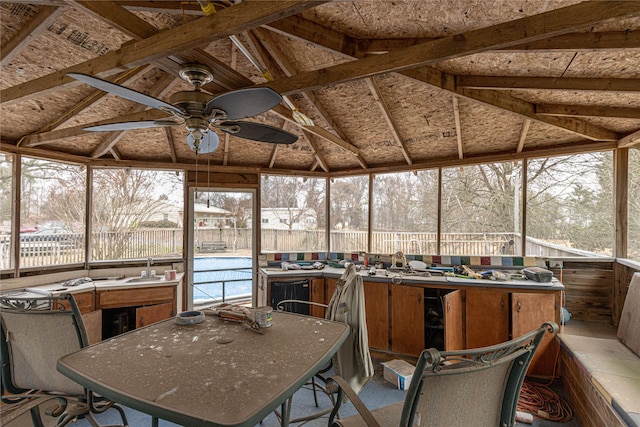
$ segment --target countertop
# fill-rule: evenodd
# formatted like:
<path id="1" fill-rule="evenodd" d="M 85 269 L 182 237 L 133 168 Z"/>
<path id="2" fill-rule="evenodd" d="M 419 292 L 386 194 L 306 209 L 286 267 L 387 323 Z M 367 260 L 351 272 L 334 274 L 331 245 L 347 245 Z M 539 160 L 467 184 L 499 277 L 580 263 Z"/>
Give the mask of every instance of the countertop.
<path id="1" fill-rule="evenodd" d="M 369 275 L 368 270 L 364 269 L 357 273 L 362 276 L 364 281 L 373 282 L 384 282 L 391 283 L 394 278 L 403 284 L 420 285 L 440 285 L 444 287 L 483 287 L 552 290 L 564 290 L 564 285 L 555 278 L 551 282 L 543 283 L 527 279 L 504 281 L 480 279 L 469 279 L 432 275 L 427 277 L 421 273 L 404 273 L 380 269 L 376 270 L 376 275 Z M 302 269 L 294 270 L 285 270 L 275 267 L 261 268 L 260 272 L 270 279 L 285 279 L 308 278 L 338 278 L 345 272 L 344 268 L 326 267 L 322 269 L 306 270 Z"/>
<path id="2" fill-rule="evenodd" d="M 75 294 L 83 292 L 97 291 L 119 289 L 126 289 L 141 288 L 161 286 L 177 286 L 182 280 L 184 273 L 177 273 L 175 280 L 165 280 L 163 276 L 145 281 L 137 281 L 131 282 L 130 279 L 137 279 L 135 277 L 96 279 L 82 283 L 80 279 L 75 279 L 44 285 L 28 287 L 18 290 L 12 290 L 6 292 L 13 293 L 21 292 L 23 296 L 41 296 L 45 295 L 52 296 L 68 293 Z"/>

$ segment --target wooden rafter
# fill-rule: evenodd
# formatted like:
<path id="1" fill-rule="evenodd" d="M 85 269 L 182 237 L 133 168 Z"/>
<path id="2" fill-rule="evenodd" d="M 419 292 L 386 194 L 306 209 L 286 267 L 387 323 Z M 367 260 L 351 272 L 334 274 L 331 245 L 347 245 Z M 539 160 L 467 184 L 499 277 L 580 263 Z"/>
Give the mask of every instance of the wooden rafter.
<path id="1" fill-rule="evenodd" d="M 535 114 L 540 115 L 569 116 L 586 117 L 602 117 L 621 118 L 640 119 L 640 108 L 610 106 L 582 105 L 549 104 L 537 104 L 535 108 Z"/>
<path id="2" fill-rule="evenodd" d="M 0 66 L 4 66 L 11 62 L 27 46 L 36 38 L 45 31 L 60 16 L 68 9 L 66 7 L 50 6 L 45 6 L 40 7 L 38 12 L 35 17 L 19 30 L 17 34 L 3 45 L 0 49 Z"/>
<path id="3" fill-rule="evenodd" d="M 169 148 L 171 159 L 173 163 L 177 163 L 177 157 L 175 147 L 175 142 L 173 138 L 173 136 L 169 127 L 165 127 L 164 130 L 165 135 Z"/>
<path id="4" fill-rule="evenodd" d="M 456 130 L 456 136 L 458 156 L 459 160 L 464 158 L 464 149 L 463 149 L 461 125 L 458 98 L 454 95 L 452 99 L 454 118 Z"/>
<path id="5" fill-rule="evenodd" d="M 551 118 L 534 114 L 535 105 L 513 97 L 505 93 L 500 94 L 490 93 L 482 96 L 478 93 L 455 88 L 455 76 L 444 73 L 432 67 L 425 66 L 418 68 L 405 70 L 400 73 L 408 77 L 451 92 L 469 99 L 481 102 L 500 109 L 559 128 L 563 129 L 594 140 L 603 139 L 613 141 L 619 137 L 615 133 L 586 122 L 575 119 L 568 120 L 562 120 L 558 117 Z M 298 17 L 292 17 L 269 24 L 269 28 L 273 28 L 280 32 L 290 31 L 289 35 L 314 44 L 318 47 L 332 51 L 339 48 L 338 53 L 353 58 L 356 42 L 341 36 L 337 33 L 315 24 L 310 29 L 306 29 Z M 568 8 L 559 9 L 546 14 L 554 14 L 554 20 L 562 21 L 565 14 L 569 16 L 576 11 L 575 5 Z M 388 54 L 364 58 L 368 61 L 376 61 Z M 408 56 L 415 47 L 397 50 Z M 606 7 L 602 3 L 596 2 L 589 7 Z M 467 34 L 456 36 L 463 40 L 467 40 Z M 367 68 L 359 60 L 348 64 L 360 63 L 363 68 Z M 538 24 L 543 25 L 544 19 L 538 19 Z M 523 46 L 515 42 L 514 46 Z M 575 31 L 574 27 L 567 31 Z M 514 26 L 518 28 L 526 28 L 519 26 Z M 541 17 L 537 15 L 531 18 Z"/>
<path id="6" fill-rule="evenodd" d="M 520 131 L 519 141 L 517 147 L 516 152 L 520 154 L 523 150 L 526 139 L 531 122 L 531 120 L 526 118 L 523 121 L 522 127 Z"/>
<path id="7" fill-rule="evenodd" d="M 319 147 L 314 135 L 308 132 L 303 129 L 303 133 L 305 138 L 309 144 L 313 151 L 316 160 L 320 166 L 325 172 L 329 172 L 329 167 L 325 160 L 319 151 Z"/>
<path id="8" fill-rule="evenodd" d="M 125 133 L 125 131 L 117 131 L 111 132 L 105 138 L 91 154 L 92 158 L 100 157 L 113 147 L 122 137 Z M 147 93 L 153 97 L 161 97 L 172 88 L 172 83 L 176 81 L 176 77 L 165 73 L 161 78 L 157 80 Z M 130 113 L 135 113 L 144 111 L 148 107 L 142 104 L 138 104 L 131 108 Z"/>
<path id="9" fill-rule="evenodd" d="M 38 130 L 38 133 L 48 132 L 59 127 L 78 114 L 95 104 L 109 93 L 99 90 L 95 90 L 75 105 L 67 110 L 60 116 L 43 127 Z M 143 65 L 121 73 L 110 81 L 117 84 L 125 84 L 135 79 L 149 68 L 149 66 Z"/>
<path id="10" fill-rule="evenodd" d="M 396 126 L 393 120 L 392 116 L 376 82 L 371 78 L 367 78 L 366 82 L 376 102 L 380 109 L 381 113 L 391 132 L 394 140 L 401 150 L 403 156 L 408 165 L 414 164 L 413 162 L 407 148 L 399 134 Z"/>
<path id="11" fill-rule="evenodd" d="M 256 49 L 264 61 L 273 61 L 274 63 L 269 69 L 274 69 L 279 68 L 287 76 L 295 75 L 296 71 L 293 66 L 282 53 L 268 32 L 264 31 L 255 31 L 256 36 L 260 43 L 270 51 L 268 55 L 264 49 L 260 49 L 259 43 L 253 43 Z M 301 94 L 315 111 L 328 125 L 329 129 L 335 132 L 341 141 L 338 145 L 344 148 L 349 147 L 348 151 L 356 156 L 362 168 L 366 169 L 367 165 L 362 158 L 359 148 L 347 141 L 347 138 L 345 134 L 311 91 L 306 91 Z M 326 139 L 330 142 L 335 143 L 336 137 Z M 314 132 L 318 136 L 324 138 L 324 136 Z M 274 77 L 280 77 L 280 75 L 274 75 Z"/>
<path id="12" fill-rule="evenodd" d="M 637 131 L 627 135 L 619 140 L 618 143 L 618 148 L 626 148 L 640 144 L 640 130 Z"/>
<path id="13" fill-rule="evenodd" d="M 485 89 L 519 89 L 552 90 L 588 91 L 607 92 L 636 92 L 640 91 L 640 79 L 584 78 L 578 78 L 526 77 L 504 76 L 481 76 L 465 75 L 456 77 L 456 88 L 462 88 Z"/>
<path id="14" fill-rule="evenodd" d="M 81 125 L 28 135 L 20 141 L 20 147 L 33 147 L 71 137 L 82 135 L 88 133 L 81 128 L 106 124 L 136 121 L 153 120 L 170 117 L 164 112 L 154 109 L 107 119 Z"/>
<path id="15" fill-rule="evenodd" d="M 357 61 L 346 62 L 322 69 L 303 73 L 271 82 L 262 86 L 268 86 L 282 94 L 296 93 L 305 90 L 313 90 L 336 84 L 386 73 L 431 65 L 441 61 L 538 40 L 575 31 L 618 17 L 630 17 L 640 15 L 640 2 L 610 1 L 596 1 L 581 3 L 490 27 L 472 30 L 460 35 L 451 36 L 393 51 L 385 54 L 365 57 Z"/>
<path id="16" fill-rule="evenodd" d="M 33 96 L 55 90 L 61 86 L 71 83 L 73 79 L 66 75 L 70 72 L 86 73 L 103 76 L 150 62 L 168 55 L 178 54 L 184 51 L 252 28 L 286 16 L 298 13 L 322 3 L 322 1 L 282 0 L 278 1 L 244 2 L 209 16 L 204 16 L 193 21 L 148 37 L 101 56 L 30 81 L 3 90 L 2 103 L 11 103 L 32 98 Z"/>

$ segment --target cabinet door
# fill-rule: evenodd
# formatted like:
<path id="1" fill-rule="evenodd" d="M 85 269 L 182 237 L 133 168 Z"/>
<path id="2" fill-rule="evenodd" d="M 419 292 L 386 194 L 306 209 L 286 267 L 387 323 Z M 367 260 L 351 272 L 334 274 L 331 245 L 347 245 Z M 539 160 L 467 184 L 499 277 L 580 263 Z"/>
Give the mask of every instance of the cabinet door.
<path id="1" fill-rule="evenodd" d="M 514 338 L 518 337 L 528 332 L 541 326 L 544 321 L 558 321 L 559 311 L 559 302 L 556 306 L 556 294 L 526 293 L 512 293 L 512 334 Z M 557 345 L 551 334 L 546 334 L 541 342 L 528 371 L 528 375 L 535 375 L 548 376 L 553 375 Z"/>
<path id="2" fill-rule="evenodd" d="M 326 286 L 325 295 L 325 304 L 329 303 L 336 289 L 336 284 L 338 279 L 330 278 L 326 278 L 328 279 L 325 279 Z"/>
<path id="3" fill-rule="evenodd" d="M 102 341 L 102 310 L 96 310 L 83 314 L 82 317 L 83 321 L 89 342 L 89 344 L 94 344 L 98 342 Z"/>
<path id="4" fill-rule="evenodd" d="M 392 300 L 391 327 L 392 331 L 391 342 L 391 351 L 415 356 L 419 356 L 424 348 L 424 330 L 425 326 L 424 315 L 424 292 L 423 288 L 403 285 L 391 285 L 392 289 L 391 296 Z"/>
<path id="5" fill-rule="evenodd" d="M 445 333 L 445 342 L 444 347 L 446 351 L 460 350 L 464 349 L 464 316 L 463 291 L 458 290 L 449 293 L 443 296 L 443 313 Z"/>
<path id="6" fill-rule="evenodd" d="M 508 293 L 494 291 L 483 289 L 467 289 L 465 293 L 465 312 L 466 316 L 465 325 L 466 330 L 465 339 L 465 347 L 469 349 L 497 344 L 504 342 L 509 340 L 509 302 Z"/>
<path id="7" fill-rule="evenodd" d="M 310 301 L 318 303 L 325 304 L 325 279 L 312 279 L 311 282 Z M 324 318 L 326 309 L 319 306 L 311 305 L 310 311 L 310 315 L 317 317 Z"/>
<path id="8" fill-rule="evenodd" d="M 364 282 L 364 287 L 365 307 L 368 335 L 369 346 L 377 349 L 388 350 L 389 346 L 389 319 L 388 290 L 388 284 L 381 282 Z"/>
<path id="9" fill-rule="evenodd" d="M 169 318 L 175 316 L 172 303 L 166 303 L 141 307 L 136 309 L 136 328 L 138 328 L 152 324 Z"/>

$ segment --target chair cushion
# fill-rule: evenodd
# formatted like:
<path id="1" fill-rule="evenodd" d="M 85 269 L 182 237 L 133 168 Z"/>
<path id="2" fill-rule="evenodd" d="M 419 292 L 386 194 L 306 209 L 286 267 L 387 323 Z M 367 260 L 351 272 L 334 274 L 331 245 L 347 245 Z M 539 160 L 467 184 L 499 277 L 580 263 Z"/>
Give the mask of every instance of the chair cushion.
<path id="1" fill-rule="evenodd" d="M 618 328 L 617 335 L 618 339 L 637 355 L 640 356 L 640 310 L 637 309 L 640 307 L 640 272 L 636 272 L 631 279 L 625 300 Z"/>

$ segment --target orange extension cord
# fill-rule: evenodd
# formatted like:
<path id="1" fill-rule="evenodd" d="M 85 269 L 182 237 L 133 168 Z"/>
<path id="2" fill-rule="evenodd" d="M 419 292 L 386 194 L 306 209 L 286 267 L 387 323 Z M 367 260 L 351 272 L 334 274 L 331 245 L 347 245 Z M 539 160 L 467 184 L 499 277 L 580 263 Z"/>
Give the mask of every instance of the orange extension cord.
<path id="1" fill-rule="evenodd" d="M 535 382 L 525 379 L 522 386 L 520 396 L 518 401 L 517 410 L 531 414 L 547 420 L 558 422 L 567 422 L 571 420 L 573 416 L 572 410 L 567 402 L 548 386 L 556 379 L 555 368 L 560 351 L 559 347 L 555 357 L 554 370 L 550 381 L 546 384 Z"/>
<path id="2" fill-rule="evenodd" d="M 573 416 L 572 410 L 565 400 L 563 399 L 546 385 L 525 380 L 522 387 L 517 409 L 519 411 L 526 412 L 547 420 L 559 422 L 567 422 L 571 420 Z"/>

